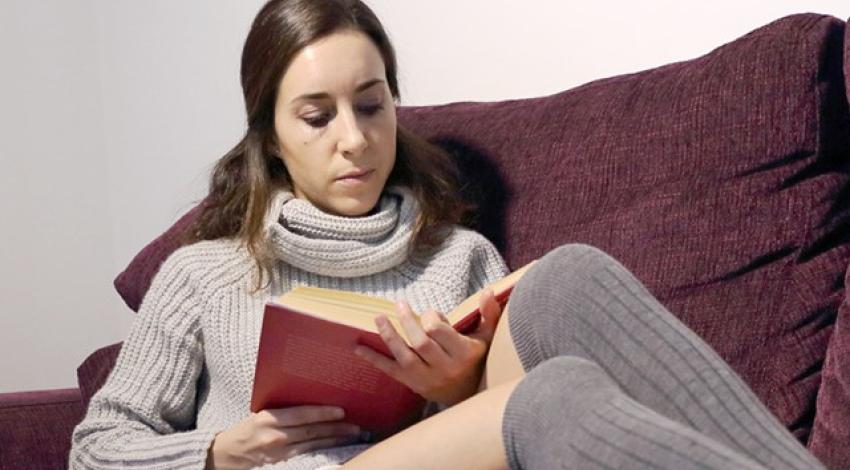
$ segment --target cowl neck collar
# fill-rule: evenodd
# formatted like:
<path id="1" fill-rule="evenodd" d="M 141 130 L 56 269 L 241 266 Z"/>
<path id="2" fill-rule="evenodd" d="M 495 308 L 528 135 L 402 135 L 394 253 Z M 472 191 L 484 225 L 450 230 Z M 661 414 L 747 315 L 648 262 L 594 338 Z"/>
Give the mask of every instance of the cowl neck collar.
<path id="1" fill-rule="evenodd" d="M 408 258 L 414 228 L 419 212 L 419 203 L 408 188 L 396 186 L 385 190 L 372 213 L 359 217 L 348 217 L 326 213 L 304 199 L 295 198 L 291 191 L 282 191 L 273 198 L 267 217 L 267 228 L 268 240 L 275 257 L 299 269 L 320 275 L 338 277 L 358 277 L 378 273 L 399 265 Z"/>

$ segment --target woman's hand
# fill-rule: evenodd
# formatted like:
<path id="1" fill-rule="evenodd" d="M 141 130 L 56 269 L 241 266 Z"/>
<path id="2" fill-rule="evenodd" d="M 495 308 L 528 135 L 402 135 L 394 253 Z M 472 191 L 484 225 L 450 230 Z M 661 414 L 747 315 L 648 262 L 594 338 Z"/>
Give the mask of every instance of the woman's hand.
<path id="1" fill-rule="evenodd" d="M 441 313 L 431 310 L 418 318 L 406 302 L 398 302 L 398 310 L 402 326 L 412 345 L 408 346 L 386 317 L 381 316 L 375 319 L 379 332 L 394 358 L 389 358 L 365 346 L 357 346 L 355 353 L 398 381 L 404 384 L 428 400 L 448 405 L 452 405 L 471 396 L 477 391 L 483 369 L 483 363 L 502 310 L 491 289 L 482 292 L 480 303 L 481 320 L 476 330 L 465 336 L 457 332 Z"/>
<path id="2" fill-rule="evenodd" d="M 340 407 L 322 406 L 296 406 L 285 408 L 264 410 L 254 414 L 233 426 L 216 435 L 208 454 L 206 469 L 245 469 L 276 462 L 317 449 L 355 443 L 360 439 L 361 431 L 358 426 L 340 421 L 344 416 L 344 411 Z"/>

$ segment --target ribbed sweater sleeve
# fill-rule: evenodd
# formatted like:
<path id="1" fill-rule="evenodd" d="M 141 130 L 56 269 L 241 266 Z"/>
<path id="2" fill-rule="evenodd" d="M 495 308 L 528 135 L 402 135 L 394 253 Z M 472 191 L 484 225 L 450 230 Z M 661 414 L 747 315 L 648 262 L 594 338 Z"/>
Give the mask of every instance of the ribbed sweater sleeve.
<path id="1" fill-rule="evenodd" d="M 509 274 L 509 270 L 503 259 L 493 244 L 482 235 L 474 232 L 471 232 L 478 241 L 473 248 L 473 259 L 470 268 L 471 269 L 469 287 L 467 295 L 475 294 L 479 290 Z"/>
<path id="2" fill-rule="evenodd" d="M 215 434 L 212 430 L 194 430 L 196 411 L 196 381 L 203 368 L 203 342 L 200 332 L 199 321 L 201 297 L 178 251 L 164 263 L 154 280 L 118 358 L 116 365 L 104 387 L 93 397 L 85 419 L 75 430 L 72 437 L 72 451 L 69 461 L 70 468 L 104 469 L 127 468 L 164 469 L 203 469 L 208 449 Z"/>

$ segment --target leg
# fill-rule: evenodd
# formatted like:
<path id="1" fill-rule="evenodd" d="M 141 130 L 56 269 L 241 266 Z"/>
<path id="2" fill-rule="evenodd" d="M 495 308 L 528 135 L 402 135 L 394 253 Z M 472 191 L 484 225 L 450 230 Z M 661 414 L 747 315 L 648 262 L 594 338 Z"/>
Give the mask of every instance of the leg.
<path id="1" fill-rule="evenodd" d="M 525 373 L 522 363 L 513 344 L 509 329 L 509 309 L 507 305 L 501 316 L 488 352 L 482 377 L 479 387 L 479 391 L 522 377 Z"/>
<path id="2" fill-rule="evenodd" d="M 641 405 L 627 396 L 597 364 L 575 356 L 560 356 L 544 362 L 529 372 L 512 393 L 504 411 L 503 426 L 504 443 L 511 469 L 597 468 L 638 469 L 646 468 L 678 470 L 699 469 L 765 469 L 760 464 L 704 435 Z"/>
<path id="3" fill-rule="evenodd" d="M 517 353 L 525 369 L 529 370 L 549 358 L 564 355 L 581 357 L 597 363 L 629 397 L 652 410 L 748 456 L 769 468 L 821 468 L 818 463 L 762 404 L 746 385 L 706 343 L 671 314 L 620 264 L 597 249 L 582 245 L 566 245 L 546 255 L 519 282 L 509 302 L 510 331 Z"/>
<path id="4" fill-rule="evenodd" d="M 345 464 L 346 469 L 398 468 L 421 469 L 465 468 L 490 469 L 530 469 L 606 467 L 613 468 L 717 469 L 765 469 L 754 461 L 703 435 L 642 406 L 629 398 L 598 365 L 580 358 L 561 356 L 542 363 L 523 378 L 510 380 L 476 395 L 379 443 Z"/>
<path id="5" fill-rule="evenodd" d="M 501 431 L 504 408 L 510 394 L 516 386 L 518 378 L 482 392 L 407 429 L 375 445 L 345 464 L 342 468 L 349 469 L 402 468 L 415 469 L 471 468 L 485 470 L 498 470 L 507 468 Z"/>

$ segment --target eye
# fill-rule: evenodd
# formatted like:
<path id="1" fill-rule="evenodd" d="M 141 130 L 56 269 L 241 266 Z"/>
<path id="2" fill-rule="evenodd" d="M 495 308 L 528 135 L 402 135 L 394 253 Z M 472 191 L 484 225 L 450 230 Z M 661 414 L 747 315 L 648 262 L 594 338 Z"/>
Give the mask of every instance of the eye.
<path id="1" fill-rule="evenodd" d="M 303 121 L 310 126 L 316 128 L 321 128 L 326 126 L 330 120 L 330 114 L 326 113 L 321 113 L 323 114 L 310 115 L 302 117 Z"/>
<path id="2" fill-rule="evenodd" d="M 368 104 L 358 105 L 357 109 L 361 113 L 367 116 L 372 116 L 376 114 L 383 109 L 383 105 L 380 103 L 375 103 L 373 104 Z"/>

